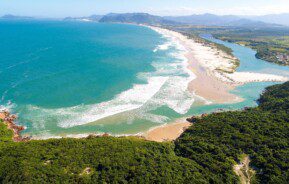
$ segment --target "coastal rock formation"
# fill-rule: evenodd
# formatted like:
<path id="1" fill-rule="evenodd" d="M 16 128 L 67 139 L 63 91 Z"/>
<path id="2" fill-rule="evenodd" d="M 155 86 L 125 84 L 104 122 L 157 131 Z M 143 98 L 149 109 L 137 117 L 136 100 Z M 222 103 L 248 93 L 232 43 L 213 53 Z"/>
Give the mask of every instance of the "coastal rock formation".
<path id="1" fill-rule="evenodd" d="M 26 128 L 23 126 L 19 126 L 15 124 L 15 120 L 17 119 L 17 116 L 9 113 L 9 112 L 5 110 L 1 112 L 0 113 L 0 118 L 7 126 L 9 130 L 10 128 L 13 132 L 13 141 L 18 142 L 31 140 L 30 139 L 29 137 L 22 137 L 20 133 L 20 132 L 24 130 Z"/>

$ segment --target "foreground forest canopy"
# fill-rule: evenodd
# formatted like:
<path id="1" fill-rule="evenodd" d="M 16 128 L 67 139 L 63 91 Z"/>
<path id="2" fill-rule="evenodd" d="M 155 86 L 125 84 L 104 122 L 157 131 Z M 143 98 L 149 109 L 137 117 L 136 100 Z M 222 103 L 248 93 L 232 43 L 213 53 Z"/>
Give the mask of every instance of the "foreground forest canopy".
<path id="1" fill-rule="evenodd" d="M 232 167 L 240 161 L 240 156 L 244 154 L 249 155 L 251 161 L 249 166 L 256 171 L 251 183 L 288 183 L 289 179 L 289 82 L 267 88 L 265 93 L 259 99 L 259 107 L 246 109 L 242 111 L 215 113 L 201 119 L 196 118 L 196 122 L 174 143 L 156 143 L 132 137 L 121 138 L 105 137 L 90 137 L 83 139 L 64 139 L 34 140 L 26 142 L 12 142 L 12 132 L 6 128 L 4 124 L 0 122 L 0 183 L 199 183 L 239 183 L 239 179 Z"/>

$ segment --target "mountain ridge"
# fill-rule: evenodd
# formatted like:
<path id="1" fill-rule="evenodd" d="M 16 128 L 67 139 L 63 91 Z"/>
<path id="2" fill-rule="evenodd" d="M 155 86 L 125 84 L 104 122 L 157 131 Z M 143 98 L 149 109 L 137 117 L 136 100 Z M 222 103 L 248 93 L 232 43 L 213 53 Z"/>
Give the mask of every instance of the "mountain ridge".
<path id="1" fill-rule="evenodd" d="M 287 26 L 289 26 L 289 13 L 282 13 L 280 14 L 271 14 L 259 16 L 244 16 L 242 17 L 247 18 L 253 20 L 257 20 L 262 21 L 268 23 L 272 23 L 279 24 Z"/>
<path id="2" fill-rule="evenodd" d="M 272 26 L 281 26 L 274 23 L 264 22 L 259 20 L 255 20 L 244 17 L 242 17 L 235 15 L 218 15 L 206 13 L 207 14 L 196 14 L 185 16 L 166 16 L 163 18 L 170 20 L 180 22 L 186 24 L 194 25 L 213 26 L 229 26 L 254 27 L 258 27 L 267 26 L 265 27 Z"/>
<path id="3" fill-rule="evenodd" d="M 147 24 L 160 25 L 182 25 L 180 24 L 189 25 L 215 26 L 241 27 L 280 27 L 281 25 L 276 24 L 272 23 L 268 23 L 261 21 L 257 20 L 253 20 L 238 16 L 234 15 L 226 15 L 222 16 L 211 14 L 190 15 L 188 16 L 157 16 L 146 13 L 111 13 L 103 16 L 98 22 L 125 23 Z"/>
<path id="4" fill-rule="evenodd" d="M 208 13 L 202 14 L 196 14 L 185 16 L 162 16 L 152 15 L 148 13 L 111 13 L 104 15 L 100 15 L 94 14 L 89 16 L 75 17 L 67 17 L 62 20 L 77 20 L 92 21 L 101 22 L 124 23 L 149 24 L 152 25 L 179 25 L 183 24 L 188 25 L 214 26 L 242 27 L 280 27 L 289 26 L 289 22 L 287 21 L 289 18 L 289 13 L 277 14 L 272 14 L 260 16 L 249 16 L 227 15 L 217 15 Z M 34 19 L 34 17 L 26 16 L 20 16 L 9 14 L 0 17 L 0 19 Z"/>
<path id="5" fill-rule="evenodd" d="M 115 13 L 111 13 L 102 17 L 99 21 L 100 22 L 104 22 L 123 23 L 127 23 L 146 24 L 152 24 L 171 25 L 180 24 L 177 22 L 173 21 L 164 19 L 163 17 L 159 16 L 152 15 L 147 13 L 125 13 L 119 14 Z"/>

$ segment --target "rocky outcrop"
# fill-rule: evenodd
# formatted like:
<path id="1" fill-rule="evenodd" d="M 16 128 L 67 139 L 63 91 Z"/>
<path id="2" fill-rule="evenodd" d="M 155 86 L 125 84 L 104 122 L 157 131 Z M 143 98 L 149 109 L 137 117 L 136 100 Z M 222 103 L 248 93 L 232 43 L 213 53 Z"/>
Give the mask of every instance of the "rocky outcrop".
<path id="1" fill-rule="evenodd" d="M 18 142 L 27 141 L 31 139 L 28 137 L 22 137 L 20 133 L 20 132 L 24 130 L 26 128 L 23 126 L 19 126 L 15 124 L 15 120 L 17 119 L 17 116 L 13 114 L 11 114 L 7 111 L 5 110 L 1 112 L 0 113 L 0 119 L 7 125 L 8 129 L 9 129 L 13 131 L 13 141 Z"/>

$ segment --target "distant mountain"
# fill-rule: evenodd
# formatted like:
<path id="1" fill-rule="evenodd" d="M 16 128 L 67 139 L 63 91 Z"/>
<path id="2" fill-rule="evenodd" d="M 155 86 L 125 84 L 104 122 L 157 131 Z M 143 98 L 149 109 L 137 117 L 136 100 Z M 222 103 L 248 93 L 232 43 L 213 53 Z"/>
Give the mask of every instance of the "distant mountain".
<path id="1" fill-rule="evenodd" d="M 171 20 L 168 20 L 162 17 L 158 16 L 151 15 L 146 13 L 130 13 L 118 14 L 112 13 L 106 15 L 98 21 L 101 22 L 106 22 L 125 23 L 132 23 L 141 24 L 160 25 L 171 25 L 180 24 L 176 22 Z"/>
<path id="2" fill-rule="evenodd" d="M 234 21 L 240 20 L 241 18 L 232 15 L 223 16 L 219 16 L 211 14 L 202 14 L 200 15 L 179 16 L 168 16 L 164 17 L 165 19 L 183 23 L 185 24 L 198 25 L 206 25 L 211 26 L 222 25 L 227 24 Z"/>
<path id="3" fill-rule="evenodd" d="M 17 16 L 9 14 L 5 15 L 1 17 L 0 18 L 3 19 L 33 19 L 33 17 L 25 16 Z"/>
<path id="4" fill-rule="evenodd" d="M 243 27 L 248 27 L 257 28 L 274 27 L 280 27 L 281 25 L 269 23 L 264 23 L 266 22 L 252 20 L 246 19 L 242 18 L 244 19 L 241 19 L 234 21 L 228 23 L 223 26 Z"/>
<path id="5" fill-rule="evenodd" d="M 243 17 L 248 19 L 262 21 L 268 23 L 280 24 L 282 25 L 289 26 L 289 13 L 285 13 L 281 14 L 273 14 L 261 16 L 245 16 Z"/>
<path id="6" fill-rule="evenodd" d="M 277 26 L 277 25 L 260 21 L 247 19 L 246 18 L 233 15 L 228 15 L 220 16 L 212 14 L 200 14 L 200 15 L 180 16 L 168 16 L 164 17 L 165 19 L 178 22 L 185 24 L 195 25 L 214 26 L 231 26 L 250 27 L 268 27 Z"/>
<path id="7" fill-rule="evenodd" d="M 92 16 L 84 17 L 67 17 L 63 20 L 81 20 L 94 21 L 98 22 L 103 16 L 104 15 L 90 15 Z"/>

